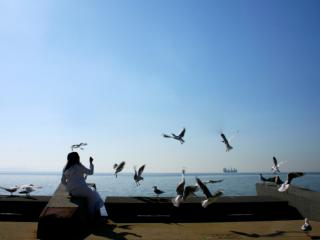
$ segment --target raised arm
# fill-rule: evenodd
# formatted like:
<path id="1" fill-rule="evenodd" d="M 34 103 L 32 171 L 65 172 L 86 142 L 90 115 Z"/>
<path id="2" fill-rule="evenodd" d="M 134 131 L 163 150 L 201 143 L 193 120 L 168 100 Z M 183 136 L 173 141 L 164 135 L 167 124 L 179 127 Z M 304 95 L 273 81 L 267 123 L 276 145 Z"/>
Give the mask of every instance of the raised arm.
<path id="1" fill-rule="evenodd" d="M 87 168 L 81 164 L 83 173 L 87 175 L 92 175 L 94 172 L 94 166 L 92 162 L 93 162 L 93 158 L 91 156 L 90 159 L 90 169 Z"/>

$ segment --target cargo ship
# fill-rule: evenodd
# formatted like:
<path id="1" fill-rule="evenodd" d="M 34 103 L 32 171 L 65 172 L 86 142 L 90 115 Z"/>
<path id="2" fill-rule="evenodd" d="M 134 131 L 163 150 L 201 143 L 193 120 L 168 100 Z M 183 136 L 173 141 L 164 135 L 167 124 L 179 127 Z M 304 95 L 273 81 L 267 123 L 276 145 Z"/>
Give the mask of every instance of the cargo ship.
<path id="1" fill-rule="evenodd" d="M 226 173 L 237 173 L 237 169 L 235 168 L 223 168 L 223 172 Z"/>

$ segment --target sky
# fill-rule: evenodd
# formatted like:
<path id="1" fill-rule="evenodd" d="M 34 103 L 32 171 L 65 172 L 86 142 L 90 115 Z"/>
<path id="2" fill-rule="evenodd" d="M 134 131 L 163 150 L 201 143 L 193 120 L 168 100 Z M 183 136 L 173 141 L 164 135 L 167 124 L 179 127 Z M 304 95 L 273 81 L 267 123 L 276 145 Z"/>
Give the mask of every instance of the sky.
<path id="1" fill-rule="evenodd" d="M 71 145 L 83 142 L 89 143 L 84 150 L 79 150 L 82 163 L 88 166 L 90 155 L 94 158 L 95 172 L 112 172 L 113 163 L 126 161 L 125 172 L 132 172 L 134 166 L 146 165 L 145 172 L 179 172 L 183 166 L 189 172 L 221 172 L 223 167 L 235 167 L 241 172 L 270 172 L 273 156 L 285 162 L 280 169 L 284 171 L 320 171 L 319 125 L 320 119 L 320 1 L 277 0 L 259 1 L 250 0 L 236 1 L 194 1 L 188 0 L 164 1 L 142 0 L 138 1 L 98 0 L 93 1 L 73 0 L 18 1 L 0 0 L 0 170 L 45 171 L 62 171 Z M 162 134 L 178 133 L 186 127 L 185 143 L 163 138 Z M 220 137 L 222 132 L 229 138 L 234 150 L 226 152 Z"/>

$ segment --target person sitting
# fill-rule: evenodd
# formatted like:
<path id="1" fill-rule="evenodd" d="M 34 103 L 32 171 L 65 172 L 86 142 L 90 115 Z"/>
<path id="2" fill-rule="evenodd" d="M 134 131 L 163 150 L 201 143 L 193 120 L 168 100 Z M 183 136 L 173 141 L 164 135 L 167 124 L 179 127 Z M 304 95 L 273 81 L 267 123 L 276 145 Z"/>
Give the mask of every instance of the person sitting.
<path id="1" fill-rule="evenodd" d="M 67 157 L 67 163 L 63 170 L 61 181 L 66 187 L 70 195 L 76 197 L 83 197 L 87 199 L 88 207 L 88 212 L 90 220 L 96 219 L 97 221 L 100 217 L 100 208 L 104 206 L 104 203 L 99 194 L 88 186 L 86 182 L 86 175 L 92 175 L 94 172 L 93 158 L 91 156 L 89 160 L 90 162 L 90 170 L 81 164 L 79 154 L 76 152 L 70 152 Z"/>

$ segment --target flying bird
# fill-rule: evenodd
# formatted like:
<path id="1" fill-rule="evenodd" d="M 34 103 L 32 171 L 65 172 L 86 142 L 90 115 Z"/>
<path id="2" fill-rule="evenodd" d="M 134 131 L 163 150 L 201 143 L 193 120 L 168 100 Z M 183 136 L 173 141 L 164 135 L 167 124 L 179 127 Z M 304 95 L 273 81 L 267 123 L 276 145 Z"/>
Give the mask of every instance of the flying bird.
<path id="1" fill-rule="evenodd" d="M 289 173 L 288 173 L 286 181 L 282 184 L 278 190 L 279 192 L 283 192 L 287 191 L 290 186 L 292 180 L 295 178 L 299 177 L 304 176 L 304 173 L 302 172 L 291 172 Z"/>
<path id="2" fill-rule="evenodd" d="M 182 144 L 185 142 L 183 138 L 185 134 L 186 129 L 184 127 L 183 129 L 179 135 L 174 135 L 176 134 L 171 133 L 171 135 L 163 134 L 163 137 L 168 138 L 172 138 L 176 140 L 180 141 L 181 145 Z"/>
<path id="3" fill-rule="evenodd" d="M 225 144 L 226 148 L 226 152 L 227 152 L 233 149 L 233 148 L 229 143 L 228 139 L 226 137 L 222 132 L 220 135 L 222 137 L 223 141 L 221 141 Z"/>
<path id="4" fill-rule="evenodd" d="M 182 172 L 182 176 L 181 180 L 178 184 L 176 190 L 177 195 L 176 197 L 172 199 L 172 202 L 175 207 L 179 207 L 180 203 L 183 201 L 183 197 L 185 182 L 185 169 L 183 169 Z"/>
<path id="5" fill-rule="evenodd" d="M 271 169 L 273 173 L 278 173 L 276 172 L 280 173 L 279 166 L 285 162 L 283 161 L 282 161 L 278 163 L 277 159 L 274 157 L 273 158 L 273 165 Z"/>
<path id="6" fill-rule="evenodd" d="M 204 184 L 210 184 L 219 183 L 223 181 L 223 179 L 219 179 L 221 180 L 213 180 L 203 181 Z"/>
<path id="7" fill-rule="evenodd" d="M 79 148 L 82 150 L 84 149 L 83 146 L 87 146 L 87 143 L 84 143 L 80 142 L 82 143 L 72 145 L 71 147 L 71 151 L 74 151 L 74 149 Z"/>
<path id="8" fill-rule="evenodd" d="M 301 230 L 305 231 L 303 232 L 308 232 L 312 230 L 312 227 L 310 223 L 309 222 L 308 218 L 305 218 L 305 223 L 301 226 Z"/>
<path id="9" fill-rule="evenodd" d="M 201 189 L 206 197 L 206 200 L 201 201 L 202 207 L 206 208 L 209 205 L 216 201 L 218 197 L 219 197 L 224 194 L 223 193 L 222 191 L 216 191 L 216 192 L 212 194 L 204 183 L 198 178 L 196 178 L 197 183 L 198 185 Z"/>
<path id="10" fill-rule="evenodd" d="M 154 189 L 154 193 L 158 196 L 156 197 L 159 197 L 159 195 L 164 193 L 165 192 L 157 188 L 157 186 L 153 186 L 152 188 Z"/>
<path id="11" fill-rule="evenodd" d="M 28 184 L 30 185 L 21 185 L 20 188 L 22 191 L 18 192 L 21 194 L 26 194 L 27 197 L 30 197 L 30 193 L 37 190 L 43 188 L 40 186 L 35 186 L 32 184 Z"/>
<path id="12" fill-rule="evenodd" d="M 199 188 L 198 184 L 194 184 L 196 185 L 189 185 L 185 187 L 183 194 L 183 201 L 184 201 L 191 195 L 195 195 L 195 191 L 196 193 L 199 189 Z"/>
<path id="13" fill-rule="evenodd" d="M 134 167 L 134 172 L 135 170 L 134 178 L 136 185 L 139 186 L 140 184 L 139 182 L 144 179 L 141 175 L 142 175 L 143 171 L 144 171 L 145 165 L 142 165 L 139 169 L 137 173 L 135 165 Z"/>
<path id="14" fill-rule="evenodd" d="M 261 173 L 260 174 L 260 180 L 264 182 L 271 182 L 276 184 L 279 185 L 283 184 L 283 182 L 279 176 L 272 177 L 268 178 L 263 177 Z"/>
<path id="15" fill-rule="evenodd" d="M 17 186 L 11 187 L 1 187 L 0 185 L 0 189 L 2 189 L 10 193 L 10 196 L 13 196 L 13 193 L 17 191 L 19 188 L 19 186 L 15 185 Z"/>
<path id="16" fill-rule="evenodd" d="M 120 162 L 122 163 L 117 164 L 117 163 L 113 165 L 114 170 L 115 168 L 115 173 L 114 173 L 117 178 L 117 174 L 122 171 L 125 165 L 125 161 Z"/>

